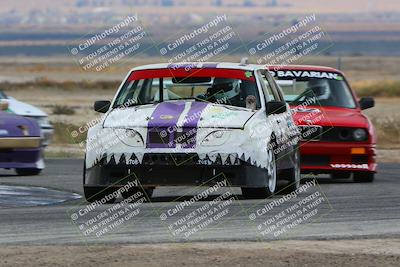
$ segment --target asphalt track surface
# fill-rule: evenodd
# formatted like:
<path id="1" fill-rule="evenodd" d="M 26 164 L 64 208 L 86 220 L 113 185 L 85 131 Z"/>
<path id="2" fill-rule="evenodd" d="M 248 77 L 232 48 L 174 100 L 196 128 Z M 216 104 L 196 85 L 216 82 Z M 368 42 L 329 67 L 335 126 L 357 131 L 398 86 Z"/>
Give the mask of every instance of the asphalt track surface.
<path id="1" fill-rule="evenodd" d="M 82 195 L 82 160 L 74 159 L 47 159 L 47 167 L 41 175 L 29 177 L 17 177 L 12 171 L 0 170 L 0 192 L 4 192 L 0 199 L 0 244 L 18 245 L 25 244 L 83 244 L 114 243 L 145 243 L 207 241 L 231 241 L 244 240 L 249 241 L 281 239 L 320 239 L 395 238 L 400 236 L 400 185 L 399 164 L 380 164 L 375 183 L 357 184 L 350 180 L 334 180 L 323 178 L 314 179 L 306 178 L 303 182 L 304 187 L 309 186 L 304 192 L 300 192 L 298 196 L 282 201 L 282 195 L 278 195 L 266 200 L 243 200 L 240 188 L 225 188 L 199 201 L 194 202 L 180 210 L 176 211 L 184 200 L 188 201 L 208 188 L 168 187 L 156 189 L 150 203 L 129 203 L 118 207 L 114 204 L 101 205 L 82 215 L 75 216 L 86 207 L 87 203 L 76 194 Z M 29 191 L 27 186 L 35 186 Z M 12 185 L 23 186 L 13 188 Z M 10 194 L 5 196 L 4 190 Z M 271 208 L 272 201 L 276 205 Z M 41 201 L 31 201 L 39 198 Z M 165 220 L 164 214 L 169 214 Z M 224 196 L 228 197 L 219 201 Z"/>

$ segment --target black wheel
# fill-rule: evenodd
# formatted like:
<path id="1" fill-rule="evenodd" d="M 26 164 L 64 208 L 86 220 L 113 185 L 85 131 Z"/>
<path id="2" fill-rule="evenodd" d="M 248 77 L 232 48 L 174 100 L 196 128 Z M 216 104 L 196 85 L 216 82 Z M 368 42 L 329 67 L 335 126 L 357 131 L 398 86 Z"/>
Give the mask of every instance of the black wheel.
<path id="1" fill-rule="evenodd" d="M 144 188 L 144 189 L 137 187 L 132 187 L 134 188 L 129 188 L 129 190 L 127 191 L 121 192 L 122 197 L 125 199 L 126 199 L 136 194 L 136 193 L 141 192 L 144 196 L 147 199 L 145 200 L 150 200 L 152 196 L 154 188 Z"/>
<path id="2" fill-rule="evenodd" d="M 296 148 L 296 149 L 293 156 L 294 166 L 293 168 L 284 170 L 278 175 L 278 180 L 286 180 L 289 182 L 278 192 L 281 194 L 287 194 L 292 192 L 296 190 L 300 187 L 301 174 L 300 163 L 300 152 L 298 148 Z"/>
<path id="3" fill-rule="evenodd" d="M 16 169 L 16 173 L 21 176 L 31 176 L 40 174 L 41 170 L 42 171 L 41 169 L 31 168 L 19 168 L 21 169 Z"/>
<path id="4" fill-rule="evenodd" d="M 333 179 L 349 179 L 351 175 L 351 173 L 349 172 L 337 172 L 333 173 L 329 176 Z"/>
<path id="5" fill-rule="evenodd" d="M 116 188 L 108 187 L 87 186 L 85 185 L 86 181 L 85 182 L 86 174 L 86 155 L 85 155 L 83 167 L 83 186 L 85 199 L 90 203 L 98 201 L 105 204 L 111 204 L 115 202 L 116 198 L 117 197 L 113 196 L 113 192 L 115 192 Z"/>
<path id="6" fill-rule="evenodd" d="M 101 187 L 84 186 L 84 191 L 85 199 L 90 203 L 98 201 L 105 204 L 111 204 L 115 202 L 116 198 L 113 194 L 117 189 L 113 188 Z"/>
<path id="7" fill-rule="evenodd" d="M 275 154 L 272 150 L 268 150 L 268 156 L 269 162 L 267 163 L 267 167 L 265 171 L 267 176 L 271 174 L 268 178 L 268 187 L 254 188 L 243 187 L 241 188 L 243 197 L 246 199 L 261 199 L 266 198 L 274 194 L 276 189 L 277 181 L 277 169 L 276 165 Z"/>
<path id="8" fill-rule="evenodd" d="M 353 178 L 354 182 L 359 183 L 369 183 L 374 181 L 374 179 L 375 173 L 371 172 L 356 172 L 353 174 Z"/>

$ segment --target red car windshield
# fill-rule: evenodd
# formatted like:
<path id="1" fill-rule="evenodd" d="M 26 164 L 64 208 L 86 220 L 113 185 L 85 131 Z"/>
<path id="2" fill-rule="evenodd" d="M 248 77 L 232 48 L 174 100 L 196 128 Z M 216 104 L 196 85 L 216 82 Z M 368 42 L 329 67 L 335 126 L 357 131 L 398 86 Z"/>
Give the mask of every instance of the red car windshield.
<path id="1" fill-rule="evenodd" d="M 114 104 L 114 108 L 122 105 L 127 106 L 126 103 L 130 105 L 140 105 L 157 103 L 166 101 L 185 100 L 190 99 L 247 108 L 250 101 L 256 108 L 260 108 L 260 99 L 254 74 L 252 71 L 239 70 L 235 69 L 213 69 L 209 68 L 184 70 L 184 68 L 173 69 L 165 68 L 167 69 L 146 70 L 134 71 L 130 75 L 120 91 Z"/>
<path id="2" fill-rule="evenodd" d="M 355 108 L 356 104 L 350 89 L 341 74 L 335 73 L 304 71 L 281 71 L 281 73 L 274 75 L 277 82 L 284 92 L 285 100 L 291 105 L 298 105 L 306 102 L 315 104 L 311 105 L 324 106 L 328 106 L 350 108 Z"/>

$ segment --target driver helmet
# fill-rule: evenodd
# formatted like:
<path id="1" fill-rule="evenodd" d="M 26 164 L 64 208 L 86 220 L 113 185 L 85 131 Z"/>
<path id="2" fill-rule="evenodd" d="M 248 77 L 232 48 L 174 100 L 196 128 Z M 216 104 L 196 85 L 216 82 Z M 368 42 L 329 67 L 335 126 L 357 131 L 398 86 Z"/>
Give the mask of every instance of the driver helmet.
<path id="1" fill-rule="evenodd" d="M 215 78 L 213 82 L 212 88 L 211 92 L 210 92 L 215 99 L 221 99 L 226 98 L 231 99 L 239 95 L 240 93 L 240 80 L 236 79 L 224 78 Z"/>
<path id="2" fill-rule="evenodd" d="M 324 100 L 329 99 L 330 95 L 330 88 L 328 80 L 324 79 L 311 79 L 308 83 L 308 88 L 313 92 L 315 97 L 319 100 Z"/>

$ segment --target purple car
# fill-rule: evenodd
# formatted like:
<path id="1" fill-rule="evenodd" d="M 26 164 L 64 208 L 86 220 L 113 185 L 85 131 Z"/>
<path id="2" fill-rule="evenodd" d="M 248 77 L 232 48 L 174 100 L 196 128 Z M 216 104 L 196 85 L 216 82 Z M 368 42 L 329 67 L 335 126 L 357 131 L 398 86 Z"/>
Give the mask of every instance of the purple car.
<path id="1" fill-rule="evenodd" d="M 41 146 L 41 131 L 39 125 L 35 120 L 12 114 L 0 110 L 0 168 L 9 169 L 15 169 L 18 175 L 38 175 L 44 167 L 43 154 Z"/>

